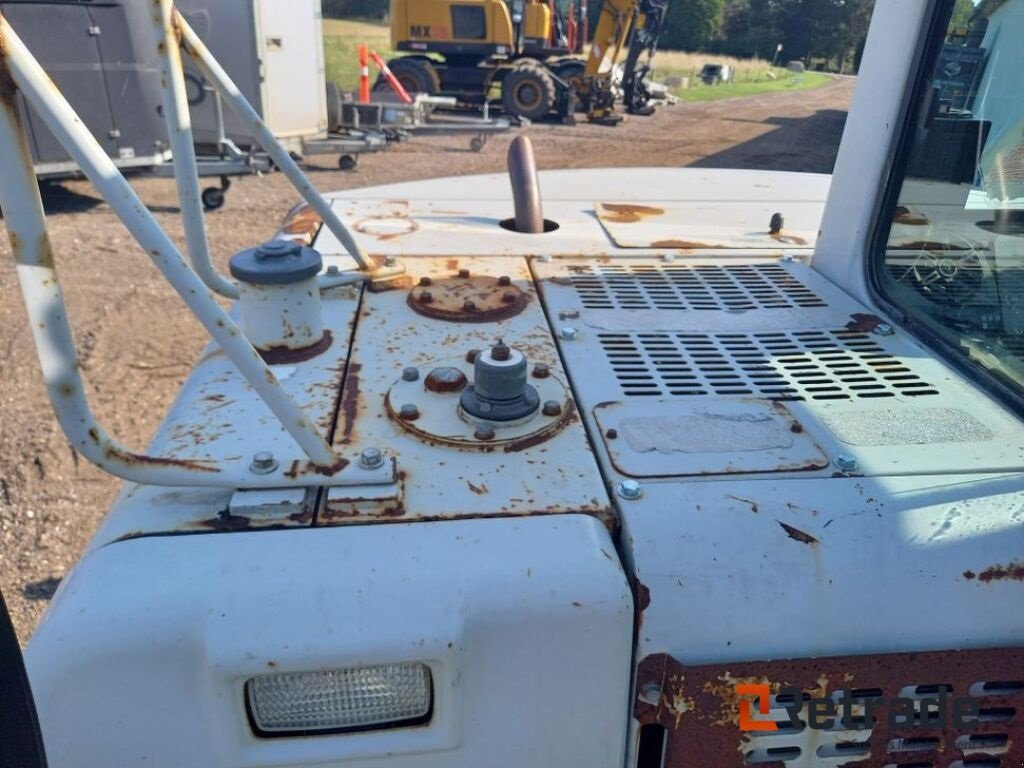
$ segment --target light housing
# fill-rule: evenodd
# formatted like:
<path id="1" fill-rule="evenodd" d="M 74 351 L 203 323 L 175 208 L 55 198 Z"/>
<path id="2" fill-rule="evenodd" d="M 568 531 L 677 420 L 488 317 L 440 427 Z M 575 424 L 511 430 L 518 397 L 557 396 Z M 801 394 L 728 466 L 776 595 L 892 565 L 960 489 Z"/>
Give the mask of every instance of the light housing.
<path id="1" fill-rule="evenodd" d="M 246 703 L 251 725 L 256 734 L 263 737 L 306 735 L 382 729 L 422 724 L 430 719 L 433 703 L 431 671 L 426 664 L 413 662 L 313 671 L 272 673 L 251 678 L 245 684 Z"/>

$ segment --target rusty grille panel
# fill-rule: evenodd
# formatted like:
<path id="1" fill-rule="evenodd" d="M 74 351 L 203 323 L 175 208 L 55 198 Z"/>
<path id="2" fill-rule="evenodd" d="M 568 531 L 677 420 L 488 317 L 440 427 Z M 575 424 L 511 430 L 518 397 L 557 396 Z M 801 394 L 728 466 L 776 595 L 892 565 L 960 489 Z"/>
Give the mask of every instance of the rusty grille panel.
<path id="1" fill-rule="evenodd" d="M 890 354 L 871 334 L 842 329 L 781 332 L 709 334 L 679 333 L 601 333 L 598 337 L 625 396 L 751 395 L 777 400 L 846 400 L 938 395 L 937 389 L 914 372 L 909 362 Z"/>
<path id="2" fill-rule="evenodd" d="M 822 308 L 827 303 L 785 269 L 777 265 L 693 266 L 679 265 L 610 264 L 606 265 L 586 265 L 573 275 L 572 282 L 585 309 L 633 309 L 742 311 L 760 309 Z"/>
<path id="3" fill-rule="evenodd" d="M 889 654 L 686 667 L 664 653 L 646 657 L 638 664 L 635 715 L 641 725 L 659 724 L 665 729 L 664 768 L 711 766 L 718 768 L 917 768 L 1020 768 L 1024 759 L 1024 648 Z M 811 697 L 836 699 L 841 690 L 850 690 L 854 699 L 880 698 L 889 703 L 897 696 L 914 700 L 914 726 L 890 728 L 888 703 L 876 709 L 877 719 L 872 728 L 854 713 L 854 729 L 813 730 L 806 726 L 807 704 L 803 709 L 800 727 L 792 728 L 778 692 L 783 685 L 798 688 Z M 942 688 L 952 697 L 972 696 L 979 700 L 980 717 L 968 730 L 958 731 L 951 725 L 925 727 L 921 720 L 921 700 L 935 697 Z M 783 724 L 774 732 L 740 732 L 737 683 L 768 684 L 772 692 L 770 719 Z"/>

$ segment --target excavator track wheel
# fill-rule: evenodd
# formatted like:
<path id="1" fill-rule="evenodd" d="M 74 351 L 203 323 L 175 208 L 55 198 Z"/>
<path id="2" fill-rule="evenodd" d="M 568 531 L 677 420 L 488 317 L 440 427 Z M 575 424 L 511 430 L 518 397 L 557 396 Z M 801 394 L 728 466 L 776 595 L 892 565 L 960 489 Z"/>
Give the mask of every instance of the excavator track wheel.
<path id="1" fill-rule="evenodd" d="M 547 116 L 555 106 L 557 95 L 555 82 L 548 70 L 540 62 L 521 61 L 505 77 L 502 83 L 502 102 L 507 114 L 532 120 L 538 120 Z"/>

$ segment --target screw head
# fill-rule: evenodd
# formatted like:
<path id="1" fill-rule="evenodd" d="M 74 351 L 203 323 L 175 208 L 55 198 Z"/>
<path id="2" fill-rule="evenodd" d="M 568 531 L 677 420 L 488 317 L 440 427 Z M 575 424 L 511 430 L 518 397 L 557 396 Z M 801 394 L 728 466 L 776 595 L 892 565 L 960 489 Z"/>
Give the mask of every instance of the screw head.
<path id="1" fill-rule="evenodd" d="M 418 284 L 424 287 L 428 287 L 432 285 L 432 279 L 428 276 L 424 276 L 419 278 Z"/>
<path id="2" fill-rule="evenodd" d="M 834 460 L 834 465 L 839 469 L 845 472 L 850 472 L 856 470 L 858 466 L 858 462 L 855 456 L 848 454 L 839 454 Z"/>
<path id="3" fill-rule="evenodd" d="M 360 466 L 366 469 L 375 469 L 380 467 L 384 462 L 384 455 L 379 449 L 370 447 L 365 449 L 361 452 L 359 462 Z"/>
<path id="4" fill-rule="evenodd" d="M 578 335 L 578 331 L 576 328 L 569 326 L 563 326 L 559 331 L 559 337 L 565 341 L 572 341 L 577 339 Z"/>
<path id="5" fill-rule="evenodd" d="M 414 404 L 403 404 L 400 409 L 399 416 L 402 420 L 409 421 L 413 421 L 419 418 L 420 414 L 418 407 Z"/>
<path id="6" fill-rule="evenodd" d="M 516 300 L 516 294 L 510 291 L 503 293 L 501 299 L 502 303 L 514 303 Z"/>
<path id="7" fill-rule="evenodd" d="M 412 366 L 403 368 L 402 377 L 403 381 L 410 382 L 418 381 L 420 375 L 418 368 Z"/>
<path id="8" fill-rule="evenodd" d="M 656 682 L 649 682 L 642 685 L 638 692 L 638 698 L 648 704 L 655 706 L 659 703 L 662 695 L 662 687 Z"/>
<path id="9" fill-rule="evenodd" d="M 470 270 L 466 268 L 458 269 L 458 277 L 463 279 L 470 278 Z"/>
<path id="10" fill-rule="evenodd" d="M 252 473 L 261 475 L 270 474 L 278 468 L 278 463 L 271 452 L 267 451 L 262 451 L 254 454 L 251 461 L 250 470 Z"/>
<path id="11" fill-rule="evenodd" d="M 616 490 L 618 495 L 622 498 L 628 500 L 635 500 L 640 498 L 643 494 L 643 489 L 639 482 L 632 480 L 622 480 L 617 486 Z"/>
<path id="12" fill-rule="evenodd" d="M 509 276 L 500 276 L 498 279 L 498 285 L 502 287 L 511 285 L 511 280 Z"/>
<path id="13" fill-rule="evenodd" d="M 498 362 L 504 362 L 509 360 L 511 356 L 511 348 L 504 344 L 502 340 L 499 340 L 491 349 L 491 359 Z"/>
<path id="14" fill-rule="evenodd" d="M 550 375 L 550 370 L 548 365 L 544 363 L 537 363 L 534 367 L 532 374 L 535 378 L 542 379 L 548 378 Z"/>
<path id="15" fill-rule="evenodd" d="M 892 336 L 895 332 L 893 326 L 888 323 L 880 322 L 872 330 L 873 334 L 881 336 Z"/>
<path id="16" fill-rule="evenodd" d="M 467 363 L 474 363 L 478 354 L 479 354 L 480 350 L 476 349 L 470 349 L 466 354 L 465 359 Z"/>
<path id="17" fill-rule="evenodd" d="M 618 439 L 618 433 L 617 429 L 613 428 L 609 428 L 604 435 L 608 439 Z"/>
<path id="18" fill-rule="evenodd" d="M 430 303 L 434 300 L 431 292 L 427 291 L 422 291 L 419 296 L 419 302 L 425 304 Z"/>
<path id="19" fill-rule="evenodd" d="M 470 300 L 466 300 L 462 307 L 463 311 L 471 312 L 476 310 L 476 305 L 474 301 Z"/>
<path id="20" fill-rule="evenodd" d="M 474 435 L 476 439 L 483 441 L 489 441 L 495 439 L 495 432 L 494 428 L 488 425 L 480 425 L 475 431 Z"/>
<path id="21" fill-rule="evenodd" d="M 562 404 L 555 400 L 549 400 L 544 402 L 542 409 L 543 416 L 559 416 L 562 412 Z"/>

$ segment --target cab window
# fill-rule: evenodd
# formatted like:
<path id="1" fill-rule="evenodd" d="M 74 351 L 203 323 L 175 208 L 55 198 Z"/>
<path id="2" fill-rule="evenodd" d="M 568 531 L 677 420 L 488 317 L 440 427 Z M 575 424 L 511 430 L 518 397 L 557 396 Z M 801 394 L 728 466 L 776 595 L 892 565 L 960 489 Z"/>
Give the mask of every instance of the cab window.
<path id="1" fill-rule="evenodd" d="M 955 355 L 987 377 L 997 380 L 1016 397 L 1024 394 L 1024 91 L 1021 87 L 1024 59 L 1024 0 L 980 0 L 939 28 L 936 60 L 919 97 L 902 161 L 904 169 L 874 264 L 875 283 L 887 301 L 944 343 Z"/>

